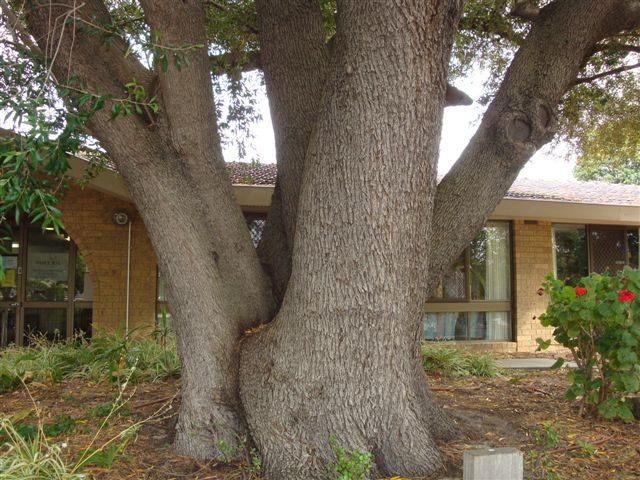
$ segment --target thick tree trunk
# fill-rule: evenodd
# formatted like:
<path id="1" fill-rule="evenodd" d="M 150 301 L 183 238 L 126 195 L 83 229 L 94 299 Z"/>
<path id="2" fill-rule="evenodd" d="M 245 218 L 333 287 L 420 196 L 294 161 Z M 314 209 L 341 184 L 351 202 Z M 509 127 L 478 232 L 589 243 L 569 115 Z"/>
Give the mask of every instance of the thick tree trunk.
<path id="1" fill-rule="evenodd" d="M 260 258 L 270 275 L 276 299 L 281 302 L 287 287 L 291 269 L 291 262 L 300 192 L 302 186 L 306 152 L 311 134 L 316 122 L 329 62 L 328 49 L 325 42 L 325 31 L 318 1 L 258 0 L 256 4 L 258 12 L 261 47 L 261 57 L 275 137 L 278 168 L 278 180 L 259 252 Z"/>
<path id="2" fill-rule="evenodd" d="M 110 17 L 102 2 L 88 0 L 79 7 L 72 2 L 35 6 L 28 13 L 29 28 L 45 53 L 50 44 L 65 53 L 50 57 L 51 67 L 60 83 L 74 75 L 83 80 L 87 86 L 121 99 L 127 82 L 135 80 L 144 85 L 150 96 L 157 93 L 160 110 L 152 125 L 145 114 L 111 119 L 108 108 L 98 111 L 87 124 L 118 167 L 142 217 L 157 255 L 160 271 L 167 280 L 182 368 L 183 394 L 175 441 L 177 450 L 186 455 L 204 458 L 217 457 L 216 441 L 223 440 L 232 450 L 247 433 L 242 417 L 238 395 L 238 357 L 237 342 L 244 328 L 268 321 L 272 316 L 273 302 L 241 213 L 234 200 L 219 146 L 206 47 L 189 50 L 189 65 L 179 69 L 171 63 L 153 80 L 154 75 L 126 54 L 126 45 L 118 39 L 102 43 L 99 35 L 87 35 L 73 26 L 82 26 L 84 18 L 96 25 L 110 26 Z M 157 38 L 158 45 L 206 45 L 202 11 L 196 1 L 174 2 L 160 1 L 143 2 L 147 20 Z M 154 84 L 160 85 L 157 92 L 151 91 Z M 61 29 L 56 21 L 65 23 Z"/>
<path id="3" fill-rule="evenodd" d="M 324 478 L 333 456 L 327 440 L 333 433 L 343 445 L 373 452 L 377 473 L 418 476 L 440 468 L 440 457 L 432 437 L 451 435 L 450 427 L 430 398 L 422 371 L 419 347 L 421 335 L 421 289 L 425 288 L 430 222 L 449 48 L 459 7 L 459 2 L 408 2 L 400 8 L 375 12 L 357 2 L 340 4 L 336 52 L 342 52 L 334 61 L 327 97 L 309 151 L 298 218 L 290 284 L 279 315 L 265 331 L 248 338 L 241 349 L 241 396 L 253 437 L 261 451 L 269 479 Z"/>

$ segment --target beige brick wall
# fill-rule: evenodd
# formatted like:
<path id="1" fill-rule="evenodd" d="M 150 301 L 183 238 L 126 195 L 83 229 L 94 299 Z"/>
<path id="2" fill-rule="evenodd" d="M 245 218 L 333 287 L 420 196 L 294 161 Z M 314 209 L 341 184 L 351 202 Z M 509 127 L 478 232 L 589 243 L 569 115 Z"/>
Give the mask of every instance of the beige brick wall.
<path id="1" fill-rule="evenodd" d="M 73 186 L 60 203 L 60 208 L 63 213 L 63 222 L 67 231 L 85 257 L 91 276 L 93 287 L 93 322 L 94 330 L 99 329 L 124 331 L 126 312 L 127 258 L 128 226 L 117 226 L 112 220 L 113 213 L 117 211 L 126 211 L 131 221 L 131 265 L 129 309 L 129 328 L 154 327 L 155 319 L 156 265 L 155 255 L 143 224 L 133 204 L 88 188 L 83 189 Z"/>
<path id="2" fill-rule="evenodd" d="M 519 352 L 532 352 L 537 348 L 536 337 L 551 338 L 552 329 L 541 326 L 537 317 L 546 310 L 548 300 L 546 295 L 539 295 L 538 290 L 541 286 L 546 275 L 553 271 L 552 232 L 552 223 L 545 221 L 532 221 L 517 220 L 513 222 L 514 238 L 513 250 L 515 262 L 514 272 L 515 286 L 515 300 L 516 334 L 517 348 Z"/>

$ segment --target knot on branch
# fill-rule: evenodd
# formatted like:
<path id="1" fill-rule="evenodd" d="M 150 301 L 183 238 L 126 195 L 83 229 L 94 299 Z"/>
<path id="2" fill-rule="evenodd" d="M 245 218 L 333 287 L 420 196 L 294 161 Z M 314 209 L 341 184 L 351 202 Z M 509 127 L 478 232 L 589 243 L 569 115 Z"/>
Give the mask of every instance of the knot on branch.
<path id="1" fill-rule="evenodd" d="M 520 108 L 513 109 L 505 113 L 502 117 L 499 123 L 499 130 L 503 135 L 507 143 L 512 145 L 520 150 L 533 152 L 550 140 L 555 132 L 557 120 L 554 110 L 548 103 L 540 99 L 534 99 L 526 102 L 520 102 Z"/>

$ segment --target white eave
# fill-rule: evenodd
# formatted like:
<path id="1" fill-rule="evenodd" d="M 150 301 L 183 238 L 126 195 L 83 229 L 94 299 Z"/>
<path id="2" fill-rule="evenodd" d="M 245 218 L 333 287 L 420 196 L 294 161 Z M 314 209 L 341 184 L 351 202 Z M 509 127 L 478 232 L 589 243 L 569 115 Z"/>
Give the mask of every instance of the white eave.
<path id="1" fill-rule="evenodd" d="M 640 205 L 621 205 L 586 203 L 580 203 L 538 199 L 523 199 L 505 198 L 499 204 L 491 216 L 492 219 L 525 220 L 544 220 L 556 223 L 599 224 L 640 225 Z"/>

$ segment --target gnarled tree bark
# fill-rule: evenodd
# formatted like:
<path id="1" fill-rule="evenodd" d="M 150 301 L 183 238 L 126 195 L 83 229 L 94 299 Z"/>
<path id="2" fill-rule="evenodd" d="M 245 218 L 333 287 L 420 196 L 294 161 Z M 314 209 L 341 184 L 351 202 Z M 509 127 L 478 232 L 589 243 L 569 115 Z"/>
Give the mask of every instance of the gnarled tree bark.
<path id="1" fill-rule="evenodd" d="M 278 317 L 266 330 L 247 339 L 242 350 L 241 395 L 248 422 L 262 454 L 268 478 L 323 478 L 332 457 L 327 438 L 333 433 L 345 444 L 373 452 L 378 474 L 422 475 L 441 467 L 433 438 L 450 434 L 440 412 L 429 397 L 421 370 L 419 346 L 420 330 L 421 292 L 425 287 L 431 206 L 435 189 L 438 149 L 449 51 L 461 5 L 458 1 L 438 2 L 404 2 L 402 8 L 376 7 L 355 2 L 340 3 L 335 50 L 321 112 L 310 144 L 296 227 L 291 279 Z"/>

